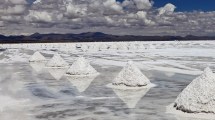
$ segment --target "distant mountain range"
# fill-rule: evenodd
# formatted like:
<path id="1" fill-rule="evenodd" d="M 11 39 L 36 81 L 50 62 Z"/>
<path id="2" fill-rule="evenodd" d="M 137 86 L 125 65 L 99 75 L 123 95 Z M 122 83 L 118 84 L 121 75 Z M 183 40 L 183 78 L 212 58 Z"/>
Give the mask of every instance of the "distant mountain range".
<path id="1" fill-rule="evenodd" d="M 166 41 L 185 40 L 183 41 L 190 40 L 215 40 L 215 36 L 195 36 L 189 35 L 184 37 L 178 36 L 143 36 L 125 35 L 121 36 L 119 35 L 112 35 L 106 34 L 99 32 L 86 32 L 88 33 L 72 34 L 53 34 L 55 33 L 45 34 L 35 33 L 29 36 L 19 35 L 21 36 L 8 36 L 0 35 L 0 43 L 43 43 L 66 42 L 109 42 L 128 41 Z"/>

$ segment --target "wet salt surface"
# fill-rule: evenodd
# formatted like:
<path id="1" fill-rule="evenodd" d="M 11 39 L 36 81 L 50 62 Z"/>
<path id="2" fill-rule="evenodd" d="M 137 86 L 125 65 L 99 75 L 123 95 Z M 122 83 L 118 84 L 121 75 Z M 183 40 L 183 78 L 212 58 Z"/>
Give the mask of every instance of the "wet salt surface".
<path id="1" fill-rule="evenodd" d="M 16 100 L 29 100 L 29 102 L 20 106 L 16 106 L 12 105 L 2 111 L 0 115 L 0 120 L 8 120 L 14 118 L 21 120 L 87 120 L 111 120 L 127 119 L 132 120 L 143 120 L 141 119 L 150 120 L 175 120 L 177 119 L 182 120 L 186 119 L 179 116 L 175 116 L 170 114 L 166 114 L 166 106 L 170 104 L 175 100 L 177 96 L 196 76 L 179 74 L 173 74 L 169 75 L 163 72 L 157 71 L 141 71 L 147 76 L 148 76 L 152 83 L 156 84 L 157 86 L 146 91 L 145 96 L 141 96 L 143 91 L 119 91 L 115 93 L 117 91 L 105 86 L 110 83 L 122 68 L 120 67 L 102 67 L 93 65 L 101 74 L 91 81 L 86 83 L 90 86 L 81 92 L 80 93 L 78 87 L 82 87 L 84 83 L 80 84 L 72 84 L 64 75 L 60 80 L 56 80 L 49 72 L 47 69 L 43 69 L 43 71 L 38 73 L 39 72 L 35 70 L 27 63 L 14 63 L 12 64 L 0 64 L 1 70 L 0 74 L 1 80 L 0 89 L 1 87 L 0 95 L 8 96 Z M 132 104 L 137 104 L 132 109 L 128 106 Z M 15 117 L 20 114 L 20 119 Z M 135 97 L 131 95 L 135 93 Z"/>
<path id="2" fill-rule="evenodd" d="M 1 69 L 0 74 L 0 120 L 119 120 L 123 119 L 132 120 L 202 120 L 204 119 L 188 118 L 171 114 L 166 114 L 166 107 L 175 101 L 176 98 L 183 89 L 195 78 L 200 74 L 204 68 L 208 66 L 214 70 L 215 62 L 215 55 L 214 51 L 215 45 L 213 41 L 206 43 L 202 41 L 196 45 L 191 44 L 193 41 L 187 45 L 183 44 L 172 47 L 165 43 L 166 45 L 161 44 L 156 42 L 157 49 L 151 49 L 131 50 L 127 51 L 123 50 L 112 50 L 96 51 L 92 52 L 73 51 L 69 48 L 64 50 L 64 44 L 60 45 L 56 43 L 56 51 L 52 51 L 52 44 L 47 44 L 48 48 L 43 48 L 34 44 L 30 44 L 26 47 L 22 45 L 2 45 L 9 49 L 0 52 L 0 65 Z M 54 69 L 50 68 L 44 69 L 45 63 L 36 64 L 34 63 L 29 64 L 28 60 L 33 53 L 37 51 L 38 49 L 46 58 L 50 60 L 54 54 L 59 53 L 65 61 L 71 65 L 74 61 L 78 57 L 83 55 L 86 59 L 90 61 L 93 67 L 102 74 L 96 77 L 75 77 L 67 78 L 67 76 L 63 76 L 67 69 Z M 144 90 L 128 90 L 126 91 L 114 89 L 106 87 L 119 73 L 128 60 L 133 60 L 134 62 L 151 81 L 153 83 L 157 85 L 156 87 Z M 148 47 L 148 42 L 144 44 Z"/>

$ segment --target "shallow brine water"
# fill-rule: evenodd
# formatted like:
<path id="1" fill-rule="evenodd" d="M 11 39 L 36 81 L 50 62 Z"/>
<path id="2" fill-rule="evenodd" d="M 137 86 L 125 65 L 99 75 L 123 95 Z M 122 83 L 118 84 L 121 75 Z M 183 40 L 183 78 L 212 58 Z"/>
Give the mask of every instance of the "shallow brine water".
<path id="1" fill-rule="evenodd" d="M 110 83 L 118 73 L 122 67 L 109 67 L 103 68 L 93 65 L 101 74 L 95 77 L 70 77 L 62 76 L 62 78 L 58 77 L 65 73 L 65 69 L 46 69 L 48 68 L 39 69 L 40 65 L 36 66 L 22 63 L 14 63 L 9 65 L 5 64 L 0 64 L 1 70 L 1 97 L 9 97 L 11 101 L 15 100 L 14 105 L 12 104 L 6 109 L 4 109 L 0 117 L 1 120 L 7 118 L 7 120 L 29 120 L 33 119 L 56 120 L 71 120 L 75 119 L 86 120 L 92 119 L 105 120 L 113 119 L 112 120 L 126 119 L 137 120 L 145 119 L 162 120 L 160 119 L 169 120 L 173 120 L 177 117 L 170 114 L 166 114 L 166 106 L 172 103 L 181 91 L 195 76 L 178 74 L 167 75 L 158 71 L 142 71 L 149 77 L 150 81 L 158 86 L 150 89 L 136 90 L 119 90 L 106 87 L 106 85 Z M 57 79 L 54 75 L 57 75 Z"/>
<path id="2" fill-rule="evenodd" d="M 202 47 L 201 45 L 194 47 L 167 48 L 124 52 L 125 51 L 111 52 L 71 52 L 57 51 L 62 55 L 65 60 L 71 64 L 78 55 L 84 55 L 87 59 L 91 61 L 92 65 L 101 75 L 90 77 L 71 77 L 65 76 L 66 69 L 57 69 L 45 68 L 45 63 L 28 63 L 27 61 L 31 54 L 32 55 L 35 50 L 13 49 L 0 53 L 1 60 L 0 67 L 1 68 L 0 75 L 0 120 L 125 120 L 197 120 L 194 118 L 186 118 L 166 113 L 166 106 L 171 105 L 178 95 L 194 78 L 200 74 L 205 67 L 209 66 L 214 69 L 215 61 L 214 45 L 210 46 L 210 44 L 206 47 Z M 132 90 L 124 90 L 114 89 L 107 87 L 117 75 L 128 60 L 133 60 L 135 63 L 150 80 L 153 83 L 157 86 L 150 89 Z M 43 54 L 49 59 L 56 51 L 46 50 L 41 50 Z M 14 55 L 17 59 L 12 59 Z"/>

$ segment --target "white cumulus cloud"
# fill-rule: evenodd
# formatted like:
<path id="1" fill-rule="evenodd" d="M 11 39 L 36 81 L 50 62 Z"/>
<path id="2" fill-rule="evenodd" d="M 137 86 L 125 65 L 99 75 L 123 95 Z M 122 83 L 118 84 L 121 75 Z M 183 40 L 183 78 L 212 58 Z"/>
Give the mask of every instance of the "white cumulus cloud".
<path id="1" fill-rule="evenodd" d="M 163 7 L 159 9 L 159 15 L 167 14 L 171 14 L 175 11 L 176 7 L 176 6 L 170 3 L 167 4 Z"/>
<path id="2" fill-rule="evenodd" d="M 0 33 L 8 34 L 13 33 L 25 33 L 37 31 L 43 32 L 56 31 L 63 33 L 66 32 L 71 32 L 98 31 L 105 32 L 113 34 L 130 34 L 141 35 L 145 34 L 149 35 L 156 34 L 154 35 L 178 34 L 182 35 L 191 34 L 213 34 L 215 25 L 215 11 L 207 12 L 196 11 L 192 12 L 179 12 L 175 11 L 176 6 L 170 3 L 160 8 L 153 7 L 153 0 L 124 0 L 123 2 L 119 2 L 116 0 L 35 0 L 32 4 L 28 4 L 25 0 L 0 0 L 0 25 L 2 30 Z M 23 29 L 19 30 L 21 26 Z"/>
<path id="3" fill-rule="evenodd" d="M 39 22 L 37 23 L 43 22 L 41 23 L 46 22 L 51 22 L 52 20 L 52 16 L 47 12 L 43 11 L 39 12 L 40 11 L 35 11 L 31 10 L 27 16 L 26 15 L 25 20 L 29 21 L 30 22 Z"/>

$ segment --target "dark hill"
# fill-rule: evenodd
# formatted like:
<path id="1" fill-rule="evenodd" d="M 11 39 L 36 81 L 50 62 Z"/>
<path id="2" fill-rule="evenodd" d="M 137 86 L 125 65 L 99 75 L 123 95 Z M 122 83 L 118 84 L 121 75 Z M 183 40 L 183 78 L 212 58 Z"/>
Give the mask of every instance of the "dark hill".
<path id="1" fill-rule="evenodd" d="M 166 41 L 185 40 L 215 40 L 215 36 L 195 36 L 189 35 L 184 37 L 178 36 L 142 36 L 126 35 L 122 36 L 116 35 L 111 35 L 99 32 L 86 32 L 88 33 L 72 34 L 54 34 L 56 33 L 45 34 L 35 33 L 29 36 L 22 36 L 24 35 L 16 36 L 8 36 L 0 35 L 0 43 L 45 43 L 52 42 L 50 43 L 59 42 L 109 42 L 128 41 Z"/>

